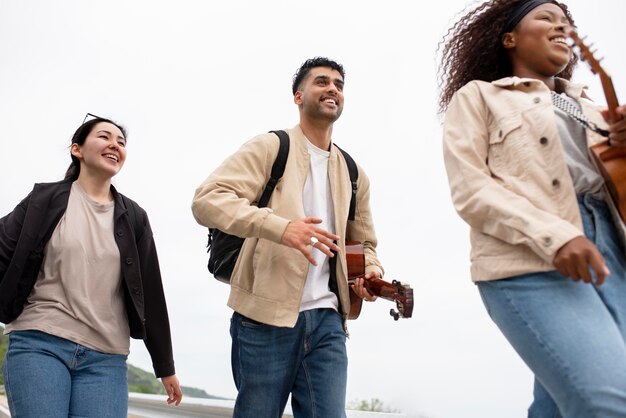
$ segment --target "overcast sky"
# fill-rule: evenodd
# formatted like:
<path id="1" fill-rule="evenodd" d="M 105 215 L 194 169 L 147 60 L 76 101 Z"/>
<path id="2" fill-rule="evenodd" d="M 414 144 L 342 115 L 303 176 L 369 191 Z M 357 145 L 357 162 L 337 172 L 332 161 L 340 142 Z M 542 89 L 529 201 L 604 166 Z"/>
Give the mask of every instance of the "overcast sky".
<path id="1" fill-rule="evenodd" d="M 0 217 L 9 212 L 31 189 L 34 182 L 61 180 L 69 161 L 69 138 L 88 112 L 114 119 L 128 128 L 128 157 L 124 170 L 114 179 L 117 188 L 146 208 L 152 223 L 168 299 L 177 370 L 181 382 L 220 396 L 235 397 L 230 368 L 228 287 L 214 280 L 206 269 L 206 229 L 196 224 L 189 209 L 194 190 L 221 161 L 257 133 L 295 126 L 299 116 L 290 91 L 292 75 L 304 60 L 320 54 L 338 60 L 346 66 L 345 111 L 335 126 L 334 139 L 364 167 L 372 182 L 372 204 L 379 241 L 379 254 L 388 278 L 409 282 L 415 290 L 414 318 L 395 322 L 387 314 L 393 303 L 382 300 L 366 305 L 360 318 L 350 323 L 348 400 L 378 398 L 391 407 L 432 418 L 481 418 L 524 417 L 531 399 L 532 376 L 488 317 L 469 275 L 468 229 L 452 209 L 441 151 L 441 124 L 437 110 L 436 51 L 439 40 L 468 2 L 464 0 L 430 2 L 402 1 L 297 1 L 293 0 L 169 1 L 90 1 L 0 0 Z M 570 6 L 582 34 L 588 34 L 614 74 L 618 97 L 626 98 L 626 60 L 620 40 L 626 8 L 623 0 L 570 0 Z M 583 62 L 575 77 L 588 84 L 593 98 L 604 102 L 599 84 Z M 129 362 L 151 371 L 150 359 L 141 342 L 133 342 Z"/>

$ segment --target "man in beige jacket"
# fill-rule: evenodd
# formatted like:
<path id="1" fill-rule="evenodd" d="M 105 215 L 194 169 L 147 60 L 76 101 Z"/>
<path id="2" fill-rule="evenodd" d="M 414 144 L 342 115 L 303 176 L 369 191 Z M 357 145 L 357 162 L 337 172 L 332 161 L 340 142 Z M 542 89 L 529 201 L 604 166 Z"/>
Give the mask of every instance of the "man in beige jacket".
<path id="1" fill-rule="evenodd" d="M 236 153 L 224 161 L 196 190 L 191 210 L 199 224 L 246 238 L 231 277 L 231 290 L 228 304 L 234 311 L 231 323 L 233 374 L 238 391 L 234 414 L 235 418 L 280 417 L 291 393 L 294 417 L 344 418 L 347 371 L 346 336 L 345 323 L 350 306 L 344 246 L 346 240 L 363 242 L 367 277 L 381 277 L 383 270 L 376 256 L 376 239 L 369 201 L 369 181 L 363 169 L 359 167 L 354 221 L 347 221 L 352 192 L 349 174 L 343 155 L 332 143 L 333 125 L 343 110 L 344 71 L 342 65 L 320 56 L 306 61 L 295 74 L 293 82 L 294 102 L 299 108 L 300 123 L 289 131 L 290 147 L 284 174 L 274 190 L 268 207 L 258 208 L 256 204 L 270 175 L 272 165 L 278 152 L 279 142 L 274 134 L 262 134 L 245 143 Z M 374 298 L 364 289 L 362 278 L 353 288 L 356 294 L 368 301 Z"/>

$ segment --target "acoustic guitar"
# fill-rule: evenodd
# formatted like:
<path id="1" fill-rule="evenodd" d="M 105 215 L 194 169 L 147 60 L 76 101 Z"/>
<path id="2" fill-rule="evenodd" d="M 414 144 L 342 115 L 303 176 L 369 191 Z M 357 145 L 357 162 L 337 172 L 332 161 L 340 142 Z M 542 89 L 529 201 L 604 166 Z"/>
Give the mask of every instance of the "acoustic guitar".
<path id="1" fill-rule="evenodd" d="M 390 314 L 396 321 L 400 318 L 409 318 L 412 316 L 413 304 L 413 289 L 408 285 L 395 280 L 390 283 L 380 279 L 372 278 L 364 280 L 364 286 L 371 294 L 396 303 L 397 311 L 390 308 Z M 348 285 L 354 284 L 357 278 L 365 277 L 365 261 L 363 245 L 358 242 L 346 242 L 345 246 L 346 258 L 348 270 Z M 362 299 L 350 288 L 350 311 L 347 319 L 355 319 L 359 316 L 362 305 Z"/>
<path id="2" fill-rule="evenodd" d="M 622 221 L 626 222 L 626 147 L 611 146 L 610 141 L 608 139 L 590 147 L 590 151 L 599 170 L 604 179 L 610 194 L 619 212 Z M 599 76 L 603 90 L 607 103 L 610 121 L 615 122 L 619 121 L 624 117 L 617 113 L 616 109 L 619 105 L 611 77 L 602 67 L 599 60 L 594 57 L 594 51 L 589 48 L 593 45 L 585 45 L 584 38 L 580 38 L 576 31 L 572 29 L 567 32 L 567 34 L 579 49 L 581 59 L 587 62 L 591 68 L 591 71 Z"/>

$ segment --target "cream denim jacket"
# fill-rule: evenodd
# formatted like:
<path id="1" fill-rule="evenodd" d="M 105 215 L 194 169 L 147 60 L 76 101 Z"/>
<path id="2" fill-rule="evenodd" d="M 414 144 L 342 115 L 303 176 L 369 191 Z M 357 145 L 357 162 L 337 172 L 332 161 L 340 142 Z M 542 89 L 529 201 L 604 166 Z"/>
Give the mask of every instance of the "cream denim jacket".
<path id="1" fill-rule="evenodd" d="M 207 227 L 217 228 L 228 233 L 246 238 L 231 278 L 231 289 L 228 306 L 243 315 L 257 321 L 276 326 L 293 327 L 296 322 L 310 262 L 298 250 L 279 244 L 289 221 L 304 218 L 303 191 L 309 168 L 310 158 L 306 144 L 307 140 L 299 126 L 288 131 L 290 139 L 290 148 L 284 174 L 274 190 L 268 208 L 257 208 L 256 204 L 268 179 L 279 148 L 279 141 L 275 134 L 262 134 L 247 142 L 234 154 L 225 160 L 196 190 L 192 205 L 192 211 L 198 223 Z M 369 201 L 370 190 L 368 177 L 359 165 L 359 172 L 355 221 L 347 221 L 352 190 L 347 167 L 342 154 L 333 146 L 330 153 L 328 168 L 336 222 L 335 231 L 342 239 L 338 244 L 342 249 L 338 257 L 337 280 L 341 306 L 345 319 L 350 307 L 344 246 L 343 240 L 359 241 L 364 244 L 366 271 L 383 271 L 376 255 L 377 244 Z"/>
<path id="2" fill-rule="evenodd" d="M 495 280 L 525 273 L 554 270 L 553 259 L 558 249 L 575 237 L 583 235 L 582 223 L 573 185 L 563 153 L 548 87 L 539 80 L 510 77 L 491 82 L 475 81 L 468 83 L 453 96 L 445 116 L 444 131 L 444 159 L 455 209 L 471 228 L 471 275 L 473 281 Z M 607 127 L 597 107 L 586 98 L 582 87 L 557 78 L 560 88 L 580 102 L 584 114 L 601 127 Z M 604 138 L 587 129 L 588 144 L 593 145 Z"/>

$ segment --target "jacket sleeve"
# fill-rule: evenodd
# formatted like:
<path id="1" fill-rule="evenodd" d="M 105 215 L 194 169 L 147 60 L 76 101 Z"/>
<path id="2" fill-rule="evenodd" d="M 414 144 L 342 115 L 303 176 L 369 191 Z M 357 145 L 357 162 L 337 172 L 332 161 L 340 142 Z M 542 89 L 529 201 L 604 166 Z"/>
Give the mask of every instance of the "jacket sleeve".
<path id="1" fill-rule="evenodd" d="M 146 337 L 144 341 L 152 360 L 155 374 L 158 378 L 170 376 L 175 374 L 170 326 L 166 302 L 164 293 L 156 248 L 148 218 L 144 210 L 140 209 L 143 216 L 143 233 L 141 237 L 136 237 L 138 253 L 141 261 L 141 274 L 144 296 L 144 305 Z"/>
<path id="2" fill-rule="evenodd" d="M 558 249 L 572 239 L 583 234 L 574 225 L 549 212 L 539 209 L 526 198 L 507 189 L 493 178 L 487 163 L 488 159 L 489 139 L 487 127 L 488 111 L 477 87 L 472 84 L 468 84 L 454 95 L 446 113 L 444 125 L 444 161 L 450 186 L 452 199 L 455 209 L 460 215 L 473 229 L 494 237 L 513 245 L 524 245 L 551 264 Z"/>
<path id="3" fill-rule="evenodd" d="M 359 165 L 358 169 L 359 175 L 357 183 L 357 201 L 354 221 L 348 221 L 347 234 L 350 240 L 361 242 L 364 248 L 365 266 L 366 273 L 372 271 L 378 271 L 382 277 L 384 271 L 376 253 L 377 240 L 370 203 L 370 181 L 364 170 Z"/>
<path id="4" fill-rule="evenodd" d="M 216 228 L 227 233 L 241 237 L 256 237 L 270 240 L 279 243 L 289 220 L 275 215 L 271 208 L 259 208 L 255 205 L 269 177 L 272 165 L 278 152 L 279 142 L 274 134 L 266 134 L 255 137 L 245 144 L 234 154 L 229 157 L 196 189 L 192 205 L 192 211 L 195 218 L 198 223 L 210 228 Z"/>
<path id="5" fill-rule="evenodd" d="M 30 194 L 14 208 L 14 210 L 2 218 L 0 218 L 0 284 L 6 275 L 6 274 L 17 245 L 23 226 L 31 194 Z"/>

